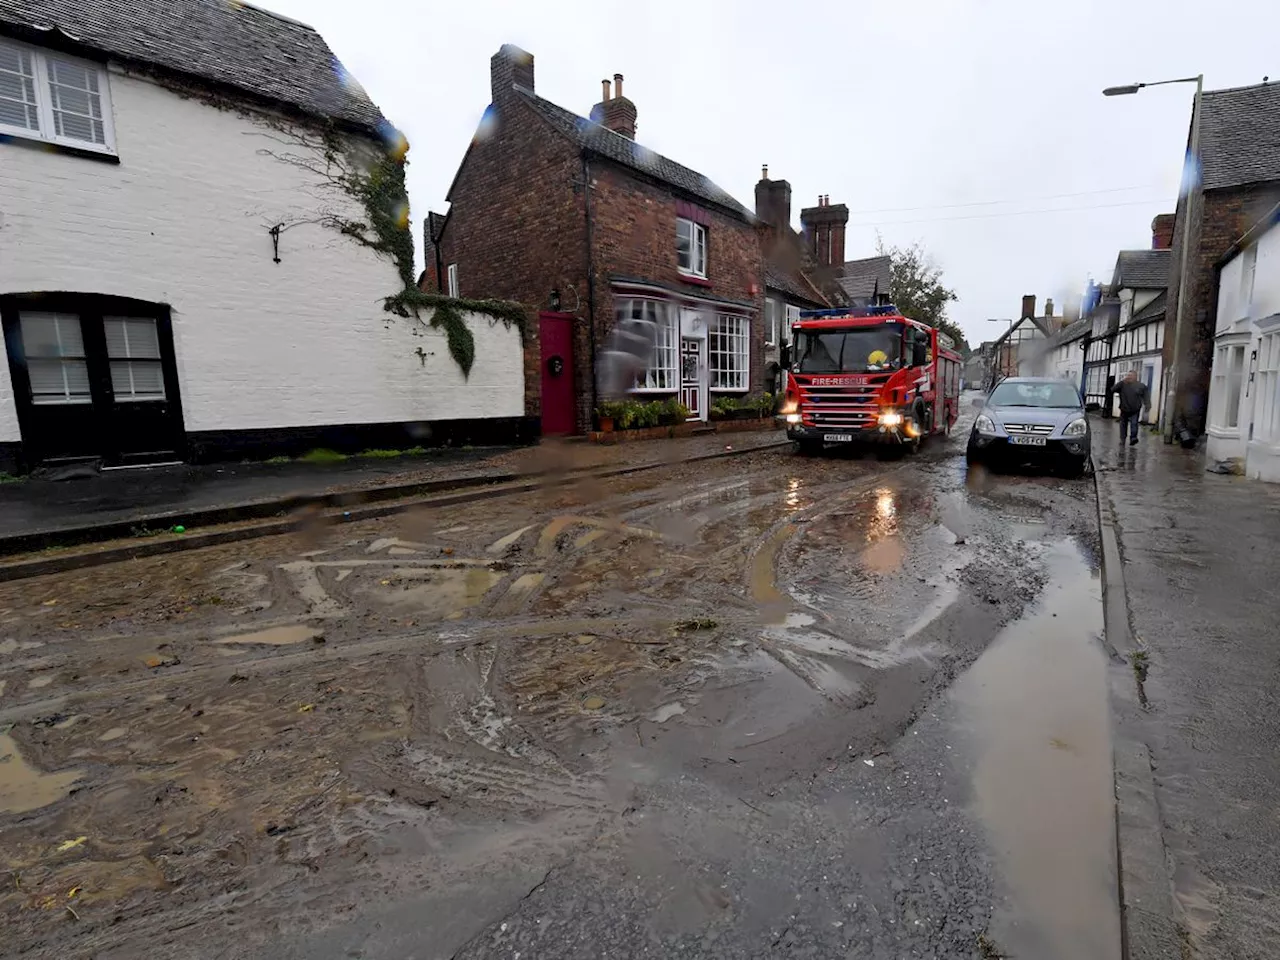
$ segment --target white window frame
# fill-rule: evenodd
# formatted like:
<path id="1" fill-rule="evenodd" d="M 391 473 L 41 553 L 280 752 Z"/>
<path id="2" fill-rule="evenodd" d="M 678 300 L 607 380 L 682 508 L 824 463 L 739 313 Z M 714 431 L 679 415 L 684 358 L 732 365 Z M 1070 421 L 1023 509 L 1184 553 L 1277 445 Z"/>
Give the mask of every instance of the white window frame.
<path id="1" fill-rule="evenodd" d="M 649 394 L 677 394 L 680 388 L 680 339 L 678 311 L 666 301 L 654 298 L 632 297 L 620 297 L 615 300 L 615 320 L 638 319 L 653 321 L 657 327 L 653 351 L 649 365 L 633 387 L 631 392 Z"/>
<path id="2" fill-rule="evenodd" d="M 707 267 L 707 227 L 685 217 L 678 217 L 676 227 L 677 249 L 677 268 L 681 274 L 706 279 L 708 274 Z M 689 262 L 687 266 L 680 263 L 681 256 L 680 245 L 681 234 L 687 226 L 689 234 Z"/>
<path id="3" fill-rule="evenodd" d="M 781 322 L 780 315 L 784 310 L 784 303 L 776 298 L 766 297 L 766 346 L 776 346 L 780 341 L 780 326 Z"/>
<path id="4" fill-rule="evenodd" d="M 167 387 L 164 381 L 163 350 L 160 344 L 158 319 L 152 317 L 103 316 L 104 334 L 108 332 L 106 328 L 112 324 L 120 324 L 124 355 L 111 355 L 109 335 L 107 355 L 112 384 L 113 401 L 123 403 L 147 403 L 164 402 L 167 398 Z M 150 323 L 155 340 L 155 352 L 138 352 L 129 335 L 129 324 L 134 322 Z M 159 393 L 146 393 L 137 391 L 136 374 L 141 365 L 154 366 L 159 372 Z M 125 393 L 116 383 L 115 373 L 117 364 L 127 364 L 129 390 Z"/>
<path id="5" fill-rule="evenodd" d="M 1210 415 L 1210 426 L 1221 434 L 1233 435 L 1239 432 L 1240 408 L 1244 393 L 1245 363 L 1245 352 L 1249 344 L 1238 340 L 1217 344 L 1212 372 Z M 1231 393 L 1235 391 L 1234 408 L 1231 402 Z M 1238 358 L 1239 366 L 1233 362 Z"/>
<path id="6" fill-rule="evenodd" d="M 1256 342 L 1258 357 L 1252 440 L 1272 446 L 1280 444 L 1280 330 L 1264 333 Z"/>
<path id="7" fill-rule="evenodd" d="M 721 393 L 747 393 L 750 388 L 750 320 L 747 316 L 730 314 L 717 314 L 708 329 L 707 356 L 710 391 Z"/>
<path id="8" fill-rule="evenodd" d="M 793 324 L 799 321 L 800 317 L 801 308 L 787 303 L 785 310 L 785 325 L 782 334 L 782 342 L 788 344 L 792 342 L 792 337 L 791 333 Z"/>
<path id="9" fill-rule="evenodd" d="M 32 56 L 36 104 L 40 129 L 36 132 L 28 128 L 0 122 L 0 134 L 31 140 L 46 142 L 107 155 L 117 155 L 108 72 L 104 65 L 0 37 L 0 46 L 14 49 Z M 49 63 L 53 59 L 97 73 L 98 95 L 101 107 L 104 144 L 56 134 Z"/>
<path id="10" fill-rule="evenodd" d="M 1232 320 L 1246 319 L 1250 316 L 1256 273 L 1258 248 L 1255 243 L 1245 250 L 1243 254 L 1241 275 L 1240 294 L 1237 312 L 1239 315 Z"/>
<path id="11" fill-rule="evenodd" d="M 19 313 L 19 336 L 23 343 L 23 350 L 29 371 L 32 363 L 58 363 L 63 388 L 61 394 L 47 393 L 37 395 L 32 385 L 31 401 L 34 406 L 75 406 L 92 404 L 92 384 L 89 378 L 87 352 L 84 340 L 80 315 L 55 311 L 24 311 Z M 56 353 L 33 353 L 24 328 L 24 319 L 43 320 L 52 320 Z M 83 369 L 87 389 L 85 393 L 73 393 L 67 371 L 67 364 L 76 365 Z M 79 351 L 69 350 L 64 343 L 64 328 L 74 329 L 79 342 Z"/>
<path id="12" fill-rule="evenodd" d="M 455 262 L 447 265 L 447 295 L 452 298 L 458 298 L 460 294 L 458 264 Z"/>

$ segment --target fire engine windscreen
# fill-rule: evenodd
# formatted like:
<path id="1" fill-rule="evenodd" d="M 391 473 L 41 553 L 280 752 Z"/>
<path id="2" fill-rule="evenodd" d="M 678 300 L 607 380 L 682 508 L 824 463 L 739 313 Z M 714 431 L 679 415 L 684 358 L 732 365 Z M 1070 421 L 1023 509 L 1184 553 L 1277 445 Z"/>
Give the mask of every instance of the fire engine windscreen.
<path id="1" fill-rule="evenodd" d="M 794 352 L 796 359 L 793 371 L 804 374 L 823 374 L 896 370 L 901 366 L 903 333 L 901 324 L 884 324 L 876 326 L 851 328 L 846 330 L 834 329 L 797 331 Z"/>

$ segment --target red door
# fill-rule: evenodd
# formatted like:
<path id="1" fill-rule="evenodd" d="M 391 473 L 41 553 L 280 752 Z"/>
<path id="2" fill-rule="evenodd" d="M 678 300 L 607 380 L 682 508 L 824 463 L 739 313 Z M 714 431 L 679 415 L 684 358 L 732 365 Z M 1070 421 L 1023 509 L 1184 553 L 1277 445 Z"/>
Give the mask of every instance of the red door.
<path id="1" fill-rule="evenodd" d="M 573 315 L 554 313 L 540 313 L 539 318 L 539 337 L 541 345 L 541 414 L 542 434 L 546 436 L 571 434 L 575 432 L 575 396 L 572 361 Z"/>

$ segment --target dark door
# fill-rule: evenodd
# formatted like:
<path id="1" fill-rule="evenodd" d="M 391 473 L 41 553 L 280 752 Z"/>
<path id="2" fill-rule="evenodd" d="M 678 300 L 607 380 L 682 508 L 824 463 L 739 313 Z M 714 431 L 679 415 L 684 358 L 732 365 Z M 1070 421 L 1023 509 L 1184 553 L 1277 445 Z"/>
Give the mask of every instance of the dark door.
<path id="1" fill-rule="evenodd" d="M 67 458 L 100 457 L 107 466 L 160 462 L 182 458 L 184 436 L 169 311 L 163 306 L 122 298 L 82 295 L 50 294 L 0 298 L 0 308 L 25 457 L 30 464 Z"/>
<path id="2" fill-rule="evenodd" d="M 542 433 L 547 436 L 573 434 L 576 426 L 576 398 L 572 364 L 573 317 L 567 314 L 543 313 L 539 317 L 539 337 L 541 345 L 541 413 Z"/>

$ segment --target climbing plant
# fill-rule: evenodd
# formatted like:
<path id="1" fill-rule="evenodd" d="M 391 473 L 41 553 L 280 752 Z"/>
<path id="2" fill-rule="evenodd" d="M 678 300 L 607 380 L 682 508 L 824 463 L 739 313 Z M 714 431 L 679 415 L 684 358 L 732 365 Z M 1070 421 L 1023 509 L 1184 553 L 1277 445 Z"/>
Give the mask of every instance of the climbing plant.
<path id="1" fill-rule="evenodd" d="M 506 301 L 453 298 L 419 290 L 414 273 L 414 248 L 405 178 L 408 144 L 397 130 L 376 146 L 360 144 L 341 134 L 332 124 L 325 128 L 318 142 L 296 130 L 281 131 L 287 138 L 278 141 L 307 150 L 300 154 L 271 154 L 310 171 L 360 204 L 365 216 L 358 220 L 331 210 L 320 213 L 319 222 L 390 259 L 397 269 L 402 289 L 384 298 L 385 311 L 423 323 L 422 312 L 429 310 L 428 326 L 444 331 L 450 355 L 468 377 L 475 359 L 475 338 L 463 319 L 464 312 L 483 314 L 508 328 L 517 327 L 523 344 L 527 335 L 527 313 L 521 304 Z M 426 362 L 420 347 L 417 355 Z"/>

